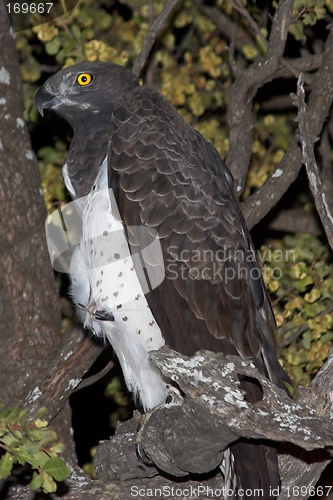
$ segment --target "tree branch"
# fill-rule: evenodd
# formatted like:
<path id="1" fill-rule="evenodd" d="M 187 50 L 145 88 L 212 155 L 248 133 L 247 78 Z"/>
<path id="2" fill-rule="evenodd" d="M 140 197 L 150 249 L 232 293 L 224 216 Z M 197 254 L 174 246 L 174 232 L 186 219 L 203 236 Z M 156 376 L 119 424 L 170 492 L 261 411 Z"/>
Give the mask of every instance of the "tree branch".
<path id="1" fill-rule="evenodd" d="M 306 213 L 302 208 L 294 208 L 296 209 L 280 210 L 276 216 L 269 224 L 269 228 L 275 231 L 279 231 L 293 233 L 306 233 L 314 235 L 318 235 L 319 231 L 318 219 L 315 214 L 310 213 Z"/>
<path id="2" fill-rule="evenodd" d="M 253 126 L 252 101 L 258 90 L 264 83 L 272 79 L 275 73 L 280 66 L 285 47 L 288 32 L 292 18 L 293 0 L 286 0 L 280 3 L 275 14 L 269 39 L 267 54 L 264 58 L 259 59 L 239 74 L 231 88 L 228 98 L 229 147 L 226 159 L 226 162 L 234 177 L 235 181 L 235 186 L 238 194 L 242 191 L 250 162 L 252 147 L 252 135 L 251 131 Z"/>
<path id="3" fill-rule="evenodd" d="M 133 66 L 132 72 L 138 77 L 139 77 L 143 68 L 146 63 L 148 57 L 155 42 L 156 37 L 158 33 L 165 25 L 166 21 L 175 5 L 178 3 L 178 0 L 167 0 L 167 1 L 162 11 L 159 15 L 155 20 L 150 28 L 148 33 L 144 41 L 142 49 L 140 53 L 136 59 Z"/>
<path id="4" fill-rule="evenodd" d="M 65 405 L 66 401 L 79 385 L 84 375 L 89 369 L 102 351 L 102 346 L 93 343 L 83 332 L 83 328 L 72 328 L 63 336 L 62 343 L 53 361 L 43 376 L 38 385 L 31 390 L 24 403 L 29 409 L 29 414 L 34 415 L 41 406 L 45 406 L 47 410 L 46 418 L 51 421 Z"/>
<path id="5" fill-rule="evenodd" d="M 326 193 L 329 206 L 333 206 L 333 176 L 332 163 L 330 158 L 331 150 L 331 146 L 329 134 L 329 123 L 325 125 L 325 126 L 321 135 L 319 148 L 318 148 L 320 156 L 321 162 L 321 173 L 322 181 L 325 186 Z M 331 122 L 333 118 L 332 112 L 329 118 L 329 122 Z"/>
<path id="6" fill-rule="evenodd" d="M 170 377 L 180 388 L 184 396 L 182 404 L 166 404 L 152 414 L 144 428 L 142 444 L 146 452 L 157 467 L 147 467 L 136 459 L 134 448 L 135 437 L 139 419 L 137 412 L 132 420 L 119 425 L 115 436 L 98 446 L 95 461 L 97 473 L 102 481 L 133 481 L 137 478 L 152 477 L 162 470 L 175 477 L 186 476 L 192 473 L 204 473 L 218 468 L 224 448 L 242 437 L 294 443 L 290 454 L 285 451 L 281 459 L 281 498 L 287 498 L 288 488 L 292 484 L 302 485 L 315 484 L 327 463 L 332 460 L 329 449 L 333 443 L 331 416 L 333 408 L 333 398 L 330 385 L 333 375 L 333 350 L 324 366 L 318 373 L 309 388 L 301 390 L 299 398 L 294 401 L 259 373 L 250 360 L 203 351 L 190 358 L 181 355 L 165 348 L 151 354 L 152 359 L 166 377 Z M 254 404 L 249 403 L 239 387 L 239 379 L 245 377 L 259 382 L 263 394 L 262 399 Z M 297 478 L 300 473 L 303 479 Z M 311 492 L 306 488 L 308 496 Z"/>
<path id="7" fill-rule="evenodd" d="M 291 498 L 290 491 L 297 491 L 292 488 L 300 488 L 297 497 L 300 500 L 310 497 L 310 487 L 315 486 L 322 473 L 325 468 L 332 460 L 331 450 L 323 450 L 316 452 L 301 452 L 296 448 L 290 450 L 290 454 L 281 455 L 279 459 L 279 466 L 282 479 L 282 493 L 278 500 L 287 500 Z M 315 409 L 317 415 L 324 420 L 329 419 L 331 422 L 333 411 L 333 397 L 331 388 L 333 376 L 333 350 L 331 349 L 328 359 L 323 366 L 318 372 L 308 388 L 301 388 L 297 402 L 311 404 Z M 327 496 L 327 491 L 324 490 L 324 496 Z"/>
<path id="8" fill-rule="evenodd" d="M 272 175 L 266 181 L 263 186 L 241 205 L 245 220 L 250 229 L 256 224 L 273 208 L 297 177 L 302 164 L 302 153 L 300 148 L 297 133 L 288 148 L 283 158 Z M 315 76 L 309 99 L 308 108 L 308 113 L 311 118 L 309 125 L 309 130 L 312 136 L 316 137 L 320 134 L 333 102 L 333 34 L 331 29 L 326 40 L 322 63 Z"/>
<path id="9" fill-rule="evenodd" d="M 248 22 L 255 36 L 260 38 L 262 42 L 265 47 L 267 46 L 267 40 L 263 35 L 258 25 L 252 17 L 249 12 L 241 2 L 240 0 L 228 0 L 228 3 L 232 6 L 234 10 L 238 11 Z"/>
<path id="10" fill-rule="evenodd" d="M 311 119 L 307 112 L 307 108 L 305 102 L 304 76 L 301 72 L 297 82 L 297 94 L 292 95 L 293 102 L 297 106 L 298 110 L 297 120 L 299 125 L 299 137 L 302 149 L 302 160 L 305 166 L 311 191 L 313 195 L 317 211 L 321 220 L 323 226 L 329 243 L 333 250 L 333 218 L 329 209 L 326 195 L 324 187 L 320 179 L 319 172 L 314 153 L 314 143 L 319 139 L 311 133 L 309 125 Z"/>

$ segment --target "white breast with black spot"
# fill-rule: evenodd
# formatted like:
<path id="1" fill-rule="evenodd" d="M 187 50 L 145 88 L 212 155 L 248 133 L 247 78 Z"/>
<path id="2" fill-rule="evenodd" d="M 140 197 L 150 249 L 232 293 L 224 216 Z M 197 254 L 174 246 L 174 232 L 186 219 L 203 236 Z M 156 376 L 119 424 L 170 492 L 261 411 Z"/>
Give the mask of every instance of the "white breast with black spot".
<path id="1" fill-rule="evenodd" d="M 75 249 L 72 260 L 70 270 L 72 284 L 71 291 L 80 318 L 86 327 L 90 328 L 96 335 L 105 337 L 109 340 L 121 364 L 126 384 L 131 392 L 140 400 L 144 409 L 149 409 L 164 401 L 166 396 L 166 382 L 157 368 L 149 362 L 148 351 L 160 349 L 165 343 L 163 337 L 150 309 L 137 276 L 117 207 L 111 191 L 108 190 L 107 173 L 107 163 L 105 159 L 93 187 L 84 202 L 83 215 L 82 242 Z M 112 320 L 99 319 L 101 310 L 106 316 L 112 316 Z"/>

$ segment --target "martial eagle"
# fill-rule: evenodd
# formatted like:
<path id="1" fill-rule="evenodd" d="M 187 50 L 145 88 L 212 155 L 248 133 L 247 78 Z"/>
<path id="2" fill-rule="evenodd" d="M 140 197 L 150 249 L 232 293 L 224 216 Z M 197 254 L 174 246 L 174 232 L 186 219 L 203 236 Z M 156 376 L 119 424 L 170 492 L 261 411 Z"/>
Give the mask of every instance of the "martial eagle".
<path id="1" fill-rule="evenodd" d="M 267 292 L 263 283 L 253 244 L 234 195 L 232 176 L 213 145 L 207 141 L 182 118 L 166 98 L 154 89 L 140 85 L 131 71 L 115 64 L 86 62 L 65 68 L 47 80 L 36 96 L 37 107 L 42 116 L 45 109 L 52 109 L 70 124 L 74 133 L 63 174 L 66 186 L 73 199 L 83 198 L 82 219 L 82 240 L 75 250 L 71 263 L 72 296 L 82 322 L 96 334 L 108 339 L 119 359 L 127 386 L 145 411 L 165 401 L 170 384 L 149 361 L 148 352 L 165 344 L 182 354 L 191 355 L 201 349 L 252 358 L 259 371 L 280 387 L 287 378 L 277 359 L 273 337 L 276 326 Z M 232 446 L 238 487 L 251 489 L 264 488 L 263 498 L 270 498 L 269 489 L 278 486 L 276 450 L 266 445 L 240 442 Z M 141 249 L 140 234 L 156 232 L 164 261 L 165 280 L 145 294 L 135 271 L 131 254 L 136 243 Z M 257 401 L 259 388 L 243 380 L 248 400 Z M 151 266 L 156 265 L 152 251 Z"/>

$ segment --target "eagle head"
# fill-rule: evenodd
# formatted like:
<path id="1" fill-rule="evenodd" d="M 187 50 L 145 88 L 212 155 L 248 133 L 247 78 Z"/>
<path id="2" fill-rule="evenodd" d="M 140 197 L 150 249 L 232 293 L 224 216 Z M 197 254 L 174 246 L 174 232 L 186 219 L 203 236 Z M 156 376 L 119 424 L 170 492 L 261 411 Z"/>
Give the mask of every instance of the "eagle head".
<path id="1" fill-rule="evenodd" d="M 64 68 L 48 79 L 36 94 L 35 100 L 38 111 L 43 116 L 44 110 L 51 109 L 68 122 L 74 133 L 66 163 L 63 168 L 63 174 L 66 186 L 74 199 L 88 194 L 98 173 L 99 169 L 107 155 L 111 117 L 115 108 L 122 98 L 138 86 L 137 80 L 133 73 L 124 67 L 115 64 L 103 62 L 84 62 Z"/>
<path id="2" fill-rule="evenodd" d="M 82 119 L 82 111 L 86 115 L 92 113 L 95 115 L 101 113 L 105 116 L 111 117 L 114 108 L 121 98 L 123 94 L 134 89 L 138 84 L 137 80 L 133 73 L 124 67 L 115 64 L 103 62 L 82 62 L 84 63 L 75 64 L 61 70 L 47 80 L 41 88 L 37 91 L 35 99 L 38 111 L 43 117 L 45 109 L 52 109 L 60 116 L 66 119 L 73 128 L 78 125 Z"/>

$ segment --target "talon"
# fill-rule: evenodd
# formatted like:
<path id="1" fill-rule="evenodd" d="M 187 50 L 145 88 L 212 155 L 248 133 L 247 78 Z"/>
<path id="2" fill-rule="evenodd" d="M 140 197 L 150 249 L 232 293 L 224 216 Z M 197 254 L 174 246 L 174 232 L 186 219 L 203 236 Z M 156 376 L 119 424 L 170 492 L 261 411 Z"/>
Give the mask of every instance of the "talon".
<path id="1" fill-rule="evenodd" d="M 167 398 L 166 396 L 165 404 L 169 404 L 173 402 L 173 396 L 172 394 L 168 394 Z"/>
<path id="2" fill-rule="evenodd" d="M 147 453 L 145 451 L 141 443 L 140 442 L 136 442 L 135 444 L 135 448 L 136 454 L 139 460 L 143 462 L 146 466 L 150 466 L 154 465 L 152 461 L 149 457 Z"/>
<path id="3" fill-rule="evenodd" d="M 166 388 L 168 392 L 165 402 L 160 404 L 149 410 L 141 416 L 138 426 L 135 442 L 135 448 L 136 454 L 139 460 L 143 462 L 146 466 L 150 466 L 154 465 L 154 463 L 144 449 L 141 442 L 143 434 L 145 427 L 152 415 L 166 404 L 179 405 L 183 404 L 184 399 L 179 389 L 171 385 L 167 385 Z"/>
<path id="4" fill-rule="evenodd" d="M 110 310 L 106 309 L 98 309 L 96 304 L 95 303 L 91 303 L 88 308 L 88 311 L 92 319 L 102 321 L 114 321 L 114 316 L 112 312 Z"/>
<path id="5" fill-rule="evenodd" d="M 165 400 L 165 404 L 182 405 L 184 400 L 184 398 L 181 393 L 179 389 L 173 386 L 169 386 L 168 388 L 168 392 L 167 396 Z"/>
<path id="6" fill-rule="evenodd" d="M 145 451 L 141 443 L 144 430 L 146 424 L 149 420 L 152 414 L 156 409 L 157 408 L 155 408 L 140 416 L 141 417 L 138 426 L 137 432 L 135 440 L 135 448 L 136 454 L 138 459 L 143 462 L 146 466 L 150 466 L 154 465 L 148 454 Z"/>
<path id="7" fill-rule="evenodd" d="M 95 311 L 94 315 L 96 320 L 107 321 L 114 321 L 114 316 L 112 312 L 108 310 L 103 309 L 99 309 Z"/>

